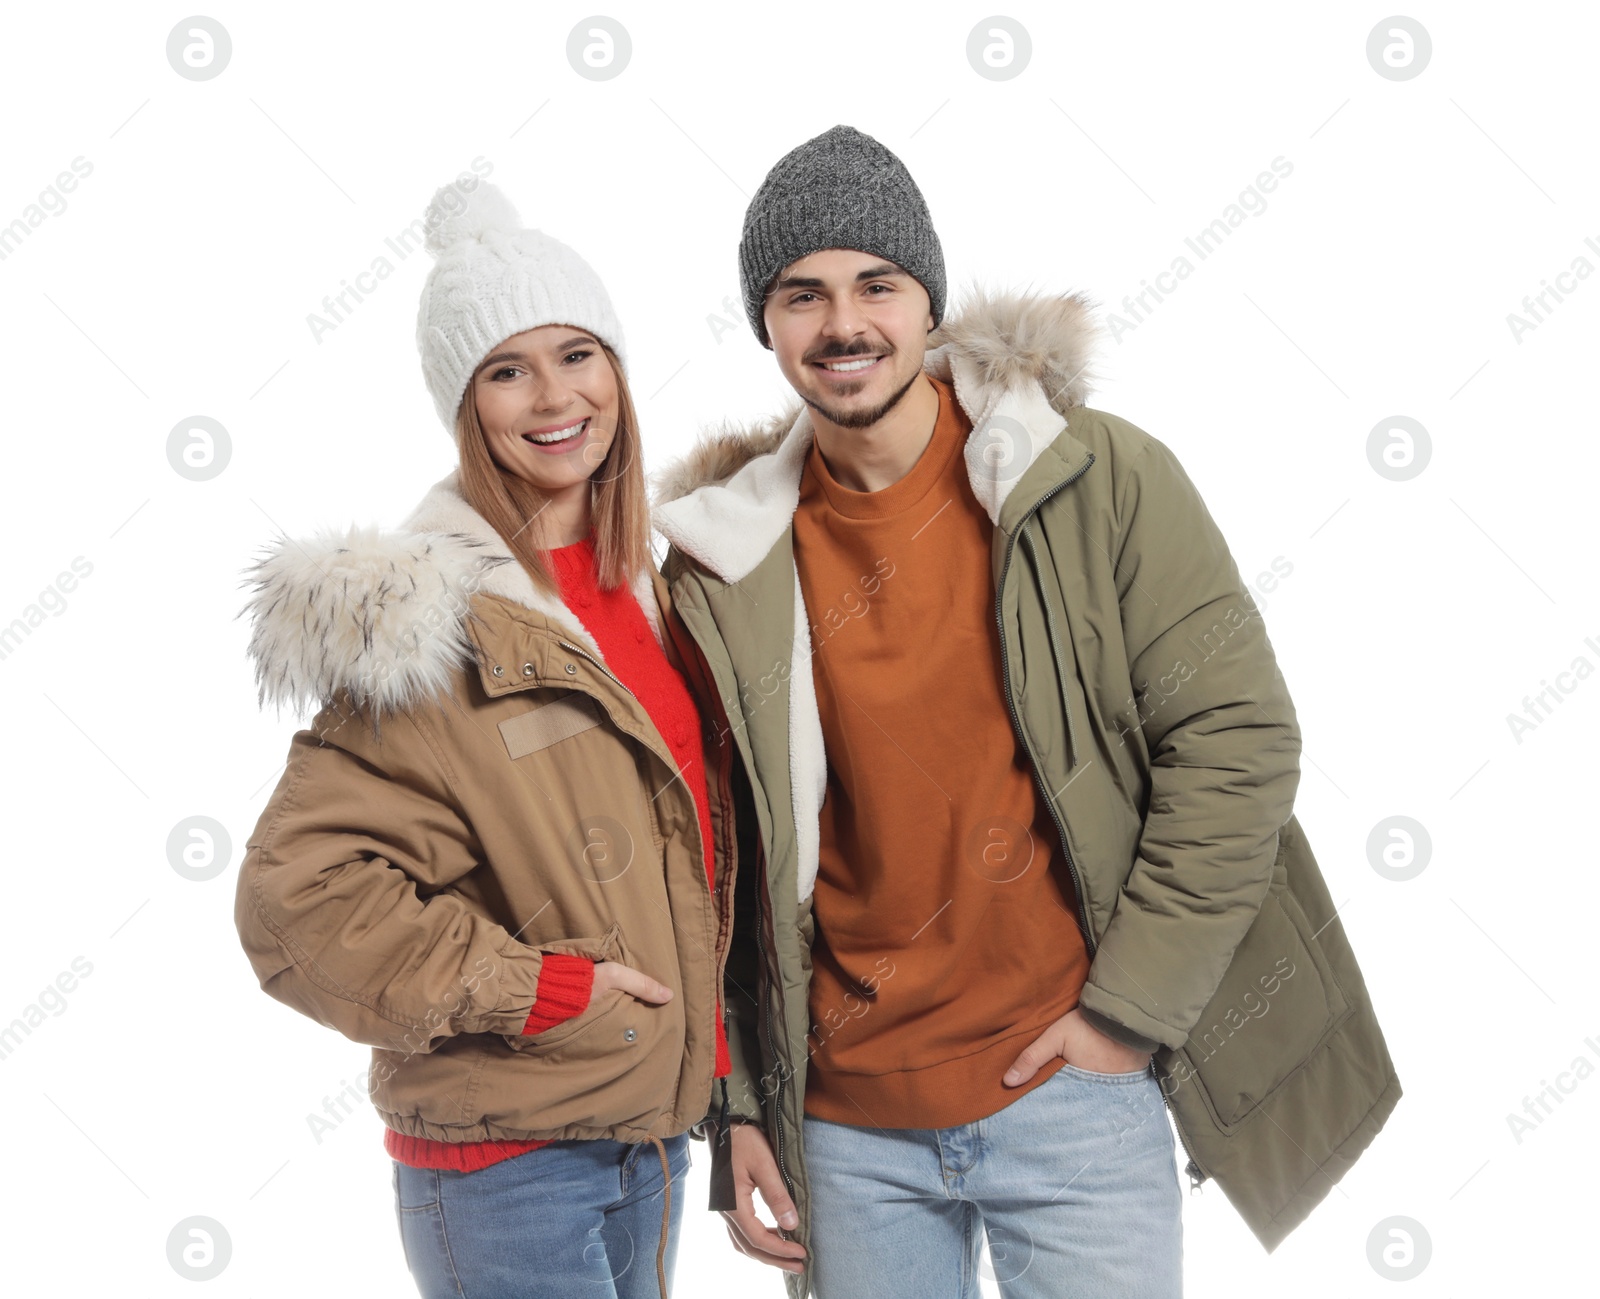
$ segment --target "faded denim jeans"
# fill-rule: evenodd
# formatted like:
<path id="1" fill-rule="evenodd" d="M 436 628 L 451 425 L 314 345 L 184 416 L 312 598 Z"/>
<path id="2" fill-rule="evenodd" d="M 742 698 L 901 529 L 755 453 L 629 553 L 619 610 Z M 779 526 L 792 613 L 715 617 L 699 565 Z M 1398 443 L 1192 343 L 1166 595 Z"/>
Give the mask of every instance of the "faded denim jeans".
<path id="1" fill-rule="evenodd" d="M 656 1255 L 661 1233 L 663 1170 L 654 1145 L 590 1139 L 558 1141 L 473 1172 L 414 1168 L 392 1160 L 397 1214 L 406 1261 L 424 1299 L 509 1299 L 513 1296 L 581 1295 L 588 1299 L 658 1299 Z M 688 1133 L 662 1139 L 672 1173 L 670 1219 L 664 1267 L 671 1286 L 689 1164 Z"/>
<path id="2" fill-rule="evenodd" d="M 1154 1069 L 1104 1075 L 1064 1064 L 1051 1077 L 995 1114 L 969 1124 L 939 1129 L 878 1128 L 840 1124 L 807 1116 L 804 1121 L 805 1162 L 812 1203 L 810 1244 L 816 1299 L 979 1299 L 980 1264 L 1006 1299 L 1180 1299 L 1182 1288 L 1181 1197 L 1173 1137 Z M 989 1259 L 980 1260 L 981 1232 L 988 1237 Z"/>

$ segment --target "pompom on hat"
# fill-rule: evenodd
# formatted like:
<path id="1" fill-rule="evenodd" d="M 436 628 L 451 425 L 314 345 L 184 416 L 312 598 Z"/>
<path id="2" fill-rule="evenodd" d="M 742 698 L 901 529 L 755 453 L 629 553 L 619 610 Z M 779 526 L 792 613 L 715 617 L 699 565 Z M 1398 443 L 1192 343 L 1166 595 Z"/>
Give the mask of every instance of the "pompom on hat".
<path id="1" fill-rule="evenodd" d="M 524 228 L 511 201 L 496 185 L 480 180 L 469 189 L 464 181 L 438 188 L 424 215 L 424 246 L 435 261 L 423 286 L 416 333 L 424 378 L 442 423 L 454 438 L 457 412 L 471 376 L 484 357 L 507 338 L 544 325 L 567 324 L 588 331 L 613 350 L 626 371 L 622 329 L 607 292 L 593 268 L 568 245 L 538 230 Z"/>

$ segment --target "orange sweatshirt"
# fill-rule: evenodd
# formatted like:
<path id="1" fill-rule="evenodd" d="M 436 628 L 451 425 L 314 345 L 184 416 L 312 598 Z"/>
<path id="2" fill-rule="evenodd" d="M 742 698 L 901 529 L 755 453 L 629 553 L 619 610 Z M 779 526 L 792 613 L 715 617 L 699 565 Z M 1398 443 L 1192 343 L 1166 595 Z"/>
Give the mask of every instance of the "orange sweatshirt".
<path id="1" fill-rule="evenodd" d="M 804 471 L 794 529 L 796 563 L 812 628 L 812 668 L 829 765 L 821 817 L 820 862 L 813 903 L 815 920 L 806 1113 L 845 1124 L 932 1128 L 971 1122 L 996 1112 L 1053 1075 L 1062 1061 L 1052 1060 L 1021 1088 L 1005 1088 L 1000 1079 L 1019 1052 L 1077 1003 L 1089 962 L 1054 821 L 1039 792 L 1004 698 L 990 554 L 993 525 L 972 492 L 962 451 L 971 425 L 948 384 L 931 378 L 940 400 L 933 437 L 909 474 L 880 492 L 858 492 L 840 486 L 814 443 Z"/>

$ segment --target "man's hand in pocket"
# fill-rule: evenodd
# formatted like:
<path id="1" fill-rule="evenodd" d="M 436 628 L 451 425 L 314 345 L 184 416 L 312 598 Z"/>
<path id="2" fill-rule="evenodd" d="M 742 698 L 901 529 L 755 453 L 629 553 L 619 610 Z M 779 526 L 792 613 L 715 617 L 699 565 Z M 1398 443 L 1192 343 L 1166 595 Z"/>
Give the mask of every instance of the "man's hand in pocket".
<path id="1" fill-rule="evenodd" d="M 1116 1041 L 1092 1026 L 1075 1007 L 1050 1026 L 1018 1056 L 1001 1081 L 1008 1086 L 1018 1086 L 1030 1080 L 1038 1070 L 1054 1057 L 1061 1057 L 1075 1067 L 1098 1073 L 1122 1073 L 1134 1071 L 1149 1064 L 1152 1055 Z"/>

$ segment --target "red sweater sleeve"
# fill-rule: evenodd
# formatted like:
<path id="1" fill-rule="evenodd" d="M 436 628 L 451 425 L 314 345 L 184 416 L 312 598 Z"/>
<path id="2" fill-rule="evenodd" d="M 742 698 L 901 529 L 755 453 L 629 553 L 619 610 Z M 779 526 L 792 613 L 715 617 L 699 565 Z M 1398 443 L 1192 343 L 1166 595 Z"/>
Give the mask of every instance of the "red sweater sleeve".
<path id="1" fill-rule="evenodd" d="M 556 1025 L 586 1009 L 591 998 L 595 964 L 587 958 L 556 954 L 544 956 L 536 989 L 536 999 L 523 1031 L 527 1035 L 537 1034 Z"/>

